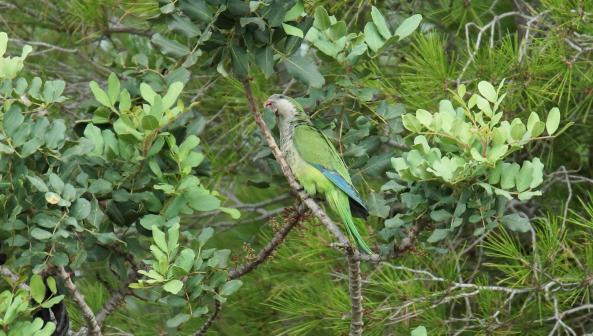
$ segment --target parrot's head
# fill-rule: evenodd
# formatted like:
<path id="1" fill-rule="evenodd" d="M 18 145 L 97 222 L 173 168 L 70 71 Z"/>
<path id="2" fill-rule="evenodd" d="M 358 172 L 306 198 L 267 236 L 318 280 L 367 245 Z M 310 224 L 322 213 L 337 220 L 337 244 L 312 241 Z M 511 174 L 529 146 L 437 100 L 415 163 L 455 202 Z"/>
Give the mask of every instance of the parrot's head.
<path id="1" fill-rule="evenodd" d="M 299 114 L 305 114 L 300 104 L 293 99 L 285 95 L 281 94 L 274 94 L 267 99 L 264 105 L 265 108 L 269 108 L 279 119 L 293 119 Z"/>

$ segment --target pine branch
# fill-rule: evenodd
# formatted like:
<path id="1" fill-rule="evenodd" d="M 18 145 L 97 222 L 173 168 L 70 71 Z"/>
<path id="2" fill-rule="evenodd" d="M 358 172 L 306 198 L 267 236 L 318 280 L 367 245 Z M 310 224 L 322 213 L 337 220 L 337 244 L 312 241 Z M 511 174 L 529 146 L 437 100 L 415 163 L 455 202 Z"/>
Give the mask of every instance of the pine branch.
<path id="1" fill-rule="evenodd" d="M 239 266 L 231 271 L 229 274 L 229 279 L 235 279 L 251 272 L 270 257 L 274 251 L 278 248 L 292 229 L 305 218 L 305 212 L 302 207 L 295 210 L 293 214 L 288 213 L 285 215 L 286 223 L 274 236 L 270 241 L 260 252 L 254 260 L 246 264 Z M 289 212 L 291 209 L 285 209 L 285 212 Z"/>
<path id="2" fill-rule="evenodd" d="M 118 291 L 112 295 L 97 314 L 96 319 L 98 324 L 101 325 L 107 317 L 123 304 L 126 297 L 127 296 L 132 294 L 132 291 L 129 286 L 132 283 L 137 282 L 138 277 L 135 269 L 132 274 L 128 278 L 122 285 Z"/>
<path id="3" fill-rule="evenodd" d="M 294 227 L 305 218 L 306 214 L 304 207 L 300 206 L 291 214 L 289 208 L 285 209 L 286 224 L 278 231 L 270 241 L 260 252 L 257 257 L 253 261 L 237 267 L 229 272 L 229 279 L 236 279 L 254 270 L 271 256 L 273 252 L 277 249 Z M 221 304 L 217 301 L 215 301 L 215 309 L 213 313 L 194 335 L 204 335 L 211 326 L 221 310 Z"/>
<path id="4" fill-rule="evenodd" d="M 64 269 L 65 268 L 61 266 L 57 268 L 58 270 L 58 276 L 63 279 L 65 285 L 69 291 L 73 299 L 80 309 L 87 324 L 89 331 L 90 335 L 95 336 L 102 336 L 101 328 L 92 310 L 88 305 L 85 300 L 84 296 L 78 289 L 74 283 L 72 282 L 70 274 Z"/>
<path id="5" fill-rule="evenodd" d="M 349 336 L 358 336 L 362 335 L 363 327 L 364 326 L 363 319 L 362 287 L 360 269 L 360 260 L 351 254 L 347 254 L 347 257 L 349 269 L 349 292 L 351 300 L 351 314 L 350 329 Z"/>
<path id="6" fill-rule="evenodd" d="M 219 301 L 215 299 L 214 306 L 214 310 L 213 312 L 207 320 L 197 332 L 192 335 L 195 336 L 201 336 L 205 335 L 207 331 L 218 317 L 220 313 L 221 309 L 221 305 Z"/>

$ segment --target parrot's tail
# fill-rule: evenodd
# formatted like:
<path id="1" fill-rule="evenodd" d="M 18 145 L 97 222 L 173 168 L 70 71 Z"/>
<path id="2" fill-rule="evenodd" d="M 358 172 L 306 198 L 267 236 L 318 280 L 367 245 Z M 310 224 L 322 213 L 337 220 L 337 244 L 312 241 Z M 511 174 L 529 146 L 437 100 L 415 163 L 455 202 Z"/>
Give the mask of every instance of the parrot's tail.
<path id="1" fill-rule="evenodd" d="M 332 192 L 329 192 L 326 196 L 328 202 L 331 208 L 339 215 L 343 222 L 346 228 L 346 230 L 349 236 L 357 245 L 359 249 L 366 254 L 373 254 L 372 250 L 364 240 L 360 234 L 353 220 L 350 209 L 349 205 L 348 196 L 340 191 L 336 191 Z"/>

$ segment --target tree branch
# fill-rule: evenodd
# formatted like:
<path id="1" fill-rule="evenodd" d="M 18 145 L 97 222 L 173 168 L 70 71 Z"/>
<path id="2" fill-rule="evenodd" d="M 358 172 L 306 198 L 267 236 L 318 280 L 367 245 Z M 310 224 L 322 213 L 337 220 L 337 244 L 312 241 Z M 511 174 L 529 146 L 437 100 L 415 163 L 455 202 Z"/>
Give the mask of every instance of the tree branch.
<path id="1" fill-rule="evenodd" d="M 72 282 L 70 274 L 64 269 L 65 268 L 61 266 L 57 268 L 58 272 L 58 276 L 63 279 L 65 285 L 69 291 L 73 299 L 76 303 L 80 309 L 86 322 L 91 335 L 96 336 L 102 336 L 100 325 L 97 320 L 92 310 L 88 305 L 85 300 L 84 296 L 78 289 L 74 283 Z"/>
<path id="2" fill-rule="evenodd" d="M 122 285 L 119 290 L 108 299 L 96 316 L 96 321 L 100 326 L 108 316 L 120 306 L 124 303 L 125 297 L 133 293 L 129 286 L 130 284 L 136 282 L 138 277 L 135 269 L 132 274 L 128 278 Z"/>
<path id="3" fill-rule="evenodd" d="M 237 267 L 229 272 L 229 279 L 235 279 L 251 272 L 271 256 L 274 251 L 278 248 L 292 229 L 306 217 L 306 211 L 301 207 L 298 209 L 291 209 L 289 208 L 285 209 L 285 213 L 286 223 L 274 236 L 266 246 L 260 251 L 258 255 L 253 261 Z"/>
<path id="4" fill-rule="evenodd" d="M 216 299 L 214 302 L 214 311 L 202 326 L 197 332 L 192 335 L 195 336 L 203 336 L 211 326 L 216 319 L 217 319 L 219 314 L 220 314 L 221 306 L 220 302 Z"/>
<path id="5" fill-rule="evenodd" d="M 360 269 L 360 260 L 352 254 L 347 254 L 348 265 L 349 273 L 348 271 L 349 281 L 349 292 L 351 300 L 351 307 L 350 336 L 358 336 L 362 335 L 363 327 L 364 326 L 363 319 L 362 287 Z"/>

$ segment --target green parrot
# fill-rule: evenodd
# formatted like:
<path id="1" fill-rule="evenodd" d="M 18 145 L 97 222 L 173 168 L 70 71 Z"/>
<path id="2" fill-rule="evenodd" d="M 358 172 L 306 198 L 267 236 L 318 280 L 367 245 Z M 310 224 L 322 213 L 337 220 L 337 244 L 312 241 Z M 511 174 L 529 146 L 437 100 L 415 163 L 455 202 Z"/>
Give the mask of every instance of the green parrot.
<path id="1" fill-rule="evenodd" d="M 280 94 L 273 94 L 265 103 L 265 107 L 273 111 L 277 117 L 280 134 L 280 147 L 294 175 L 309 195 L 323 194 L 331 209 L 342 219 L 348 234 L 356 243 L 359 249 L 368 255 L 373 253 L 358 231 L 353 219 L 352 215 L 362 218 L 368 217 L 368 211 L 358 192 L 353 185 L 346 166 L 329 139 L 318 129 L 314 126 L 300 104 L 291 98 Z"/>

